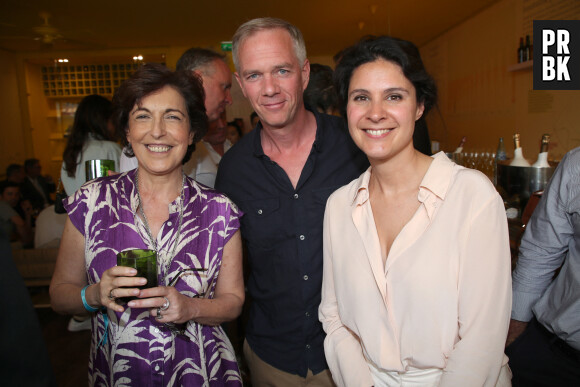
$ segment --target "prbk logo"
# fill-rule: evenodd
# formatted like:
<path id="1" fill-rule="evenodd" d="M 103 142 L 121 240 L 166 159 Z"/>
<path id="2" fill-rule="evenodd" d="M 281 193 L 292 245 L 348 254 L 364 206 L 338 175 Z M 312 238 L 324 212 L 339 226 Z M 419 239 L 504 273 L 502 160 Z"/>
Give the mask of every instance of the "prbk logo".
<path id="1" fill-rule="evenodd" d="M 533 58 L 534 62 L 533 71 L 533 90 L 580 90 L 580 20 L 564 21 L 535 21 L 533 23 L 533 39 L 534 47 Z"/>

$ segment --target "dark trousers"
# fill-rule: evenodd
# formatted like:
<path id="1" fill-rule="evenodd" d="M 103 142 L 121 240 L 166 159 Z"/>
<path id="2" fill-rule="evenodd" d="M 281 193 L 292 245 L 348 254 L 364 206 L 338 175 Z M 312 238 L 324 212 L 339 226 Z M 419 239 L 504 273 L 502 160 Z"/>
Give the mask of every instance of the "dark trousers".
<path id="1" fill-rule="evenodd" d="M 527 328 L 505 351 L 509 359 L 509 365 L 513 374 L 512 387 L 538 387 L 542 386 L 549 387 L 580 387 L 580 352 L 573 349 L 547 330 L 535 318 L 530 321 Z"/>

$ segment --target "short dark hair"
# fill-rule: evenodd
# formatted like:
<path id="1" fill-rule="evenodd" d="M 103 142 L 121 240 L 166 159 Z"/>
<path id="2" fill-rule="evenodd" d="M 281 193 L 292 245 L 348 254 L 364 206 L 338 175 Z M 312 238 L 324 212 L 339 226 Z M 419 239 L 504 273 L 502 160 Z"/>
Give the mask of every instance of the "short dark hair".
<path id="1" fill-rule="evenodd" d="M 22 165 L 13 163 L 13 164 L 8 165 L 8 166 L 6 169 L 6 177 L 8 178 L 18 171 L 23 169 L 23 167 Z"/>
<path id="2" fill-rule="evenodd" d="M 387 36 L 365 37 L 356 44 L 342 51 L 334 75 L 334 81 L 339 97 L 339 108 L 342 115 L 346 117 L 346 107 L 348 100 L 348 91 L 351 78 L 355 69 L 364 64 L 381 59 L 392 62 L 400 66 L 405 77 L 415 86 L 417 102 L 424 105 L 424 116 L 437 102 L 437 90 L 435 82 L 425 69 L 418 48 L 411 42 Z"/>
<path id="3" fill-rule="evenodd" d="M 39 159 L 33 158 L 29 158 L 24 161 L 24 165 L 25 171 L 27 171 L 31 168 L 35 166 L 37 164 L 39 164 Z"/>
<path id="4" fill-rule="evenodd" d="M 239 136 L 242 137 L 243 135 L 242 130 L 240 126 L 236 120 L 231 120 L 233 121 L 227 122 L 227 126 L 233 126 L 236 130 Z"/>
<path id="5" fill-rule="evenodd" d="M 6 180 L 1 182 L 0 183 L 0 195 L 3 195 L 6 189 L 10 187 L 15 187 L 19 188 L 20 186 L 19 184 L 11 181 Z"/>
<path id="6" fill-rule="evenodd" d="M 207 49 L 197 47 L 193 47 L 184 52 L 178 60 L 176 67 L 176 71 L 196 71 L 194 70 L 202 71 L 209 70 L 209 65 L 216 60 L 221 60 L 225 62 L 225 57 L 217 52 Z"/>
<path id="7" fill-rule="evenodd" d="M 139 105 L 143 98 L 167 86 L 173 87 L 184 98 L 190 125 L 190 132 L 195 134 L 193 143 L 189 146 L 182 162 L 184 164 L 189 160 L 197 142 L 205 135 L 208 125 L 204 101 L 205 95 L 200 78 L 190 71 L 172 71 L 163 65 L 155 63 L 149 63 L 140 67 L 130 78 L 123 82 L 113 97 L 114 111 L 113 117 L 117 133 L 125 147 L 124 154 L 130 157 L 134 157 L 134 153 L 127 140 L 128 124 L 129 115 L 135 105 Z"/>
<path id="8" fill-rule="evenodd" d="M 316 63 L 310 63 L 310 77 L 308 85 L 304 92 L 304 102 L 312 108 L 315 108 L 323 112 L 338 109 L 338 99 L 333 82 L 333 70 L 329 66 Z"/>

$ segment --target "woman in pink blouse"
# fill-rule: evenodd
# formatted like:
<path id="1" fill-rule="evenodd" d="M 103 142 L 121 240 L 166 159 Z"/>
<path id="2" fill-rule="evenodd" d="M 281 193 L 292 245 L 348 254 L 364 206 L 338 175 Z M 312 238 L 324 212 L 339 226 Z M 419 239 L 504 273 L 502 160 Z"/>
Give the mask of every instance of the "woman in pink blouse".
<path id="1" fill-rule="evenodd" d="M 482 173 L 453 164 L 442 152 L 430 158 L 414 149 L 412 140 L 415 123 L 436 103 L 436 89 L 433 79 L 426 73 L 417 49 L 412 43 L 387 37 L 365 39 L 344 52 L 335 72 L 335 81 L 341 102 L 342 114 L 347 118 L 350 134 L 357 145 L 368 157 L 371 167 L 357 179 L 334 193 L 328 200 L 324 223 L 324 267 L 322 300 L 318 314 L 326 332 L 325 349 L 327 360 L 335 382 L 340 386 L 510 386 L 510 373 L 503 351 L 508 327 L 511 303 L 510 253 L 506 218 L 503 203 L 490 181 Z"/>

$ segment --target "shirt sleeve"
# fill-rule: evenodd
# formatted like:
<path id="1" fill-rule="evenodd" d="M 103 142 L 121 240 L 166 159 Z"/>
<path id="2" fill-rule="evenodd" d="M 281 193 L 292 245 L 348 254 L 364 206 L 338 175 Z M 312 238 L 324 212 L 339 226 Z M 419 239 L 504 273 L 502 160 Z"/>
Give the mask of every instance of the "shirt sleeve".
<path id="1" fill-rule="evenodd" d="M 221 196 L 225 199 L 226 210 L 225 213 L 226 214 L 225 225 L 224 246 L 240 227 L 240 219 L 243 215 L 243 212 L 228 198 L 224 195 Z"/>
<path id="2" fill-rule="evenodd" d="M 327 203 L 324 219 L 323 244 L 323 279 L 321 295 L 321 303 L 319 309 L 319 318 L 327 335 L 324 342 L 325 356 L 334 381 L 338 387 L 347 386 L 362 386 L 367 387 L 375 385 L 362 351 L 361 345 L 357 337 L 346 327 L 342 324 L 339 313 L 337 301 L 334 289 L 334 281 L 331 227 L 329 204 Z"/>
<path id="3" fill-rule="evenodd" d="M 458 282 L 458 340 L 450 353 L 439 386 L 495 386 L 502 366 L 507 360 L 504 355 L 504 347 L 509 324 L 511 301 L 511 264 L 507 223 L 503 202 L 494 189 L 491 199 L 481 205 L 467 210 L 465 216 L 470 216 L 469 229 L 465 242 L 462 246 L 463 252 Z M 488 187 L 491 192 L 494 187 Z"/>
<path id="4" fill-rule="evenodd" d="M 562 264 L 568 250 L 569 243 L 574 234 L 574 230 L 567 213 L 568 198 L 569 190 L 567 186 L 568 180 L 566 174 L 568 159 L 567 154 L 560 163 L 535 210 L 527 226 L 521 242 L 518 262 L 513 274 L 513 295 L 512 318 L 519 321 L 528 321 L 533 317 L 532 308 L 545 291 L 551 282 L 555 272 Z"/>

